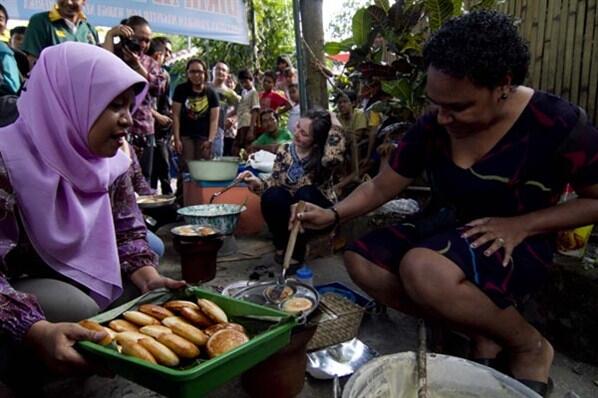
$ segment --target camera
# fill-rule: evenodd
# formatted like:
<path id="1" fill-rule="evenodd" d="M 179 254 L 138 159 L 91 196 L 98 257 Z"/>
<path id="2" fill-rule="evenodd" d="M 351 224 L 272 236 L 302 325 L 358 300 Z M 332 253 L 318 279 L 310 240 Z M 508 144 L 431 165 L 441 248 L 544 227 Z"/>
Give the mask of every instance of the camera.
<path id="1" fill-rule="evenodd" d="M 122 38 L 121 42 L 124 47 L 128 48 L 131 52 L 135 53 L 139 53 L 141 51 L 141 47 L 139 42 L 138 42 L 136 38 Z"/>

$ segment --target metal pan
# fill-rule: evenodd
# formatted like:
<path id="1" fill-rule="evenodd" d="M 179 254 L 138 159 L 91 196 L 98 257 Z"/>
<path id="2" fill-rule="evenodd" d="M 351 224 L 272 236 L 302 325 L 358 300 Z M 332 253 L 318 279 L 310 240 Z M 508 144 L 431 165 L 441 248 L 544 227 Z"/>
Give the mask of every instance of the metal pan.
<path id="1" fill-rule="evenodd" d="M 206 226 L 190 224 L 174 227 L 170 230 L 171 234 L 176 238 L 183 241 L 192 242 L 203 240 L 210 240 L 219 238 L 223 235 L 218 230 L 210 226 Z"/>
<path id="2" fill-rule="evenodd" d="M 305 311 L 298 315 L 299 320 L 306 320 L 318 307 L 320 300 L 320 295 L 314 287 L 292 279 L 287 279 L 285 285 L 288 286 L 293 290 L 293 294 L 291 294 L 287 297 L 282 302 L 276 303 L 269 301 L 266 294 L 264 293 L 266 289 L 273 289 L 276 285 L 276 281 L 272 281 L 254 284 L 243 289 L 235 292 L 232 297 L 258 304 L 268 306 L 272 308 L 281 309 L 286 301 L 295 297 L 299 297 L 306 298 L 312 301 L 313 305 L 310 309 Z"/>
<path id="3" fill-rule="evenodd" d="M 136 201 L 137 201 L 138 207 L 143 209 L 156 208 L 164 206 L 172 205 L 175 201 L 177 197 L 170 195 L 144 195 L 138 197 Z"/>

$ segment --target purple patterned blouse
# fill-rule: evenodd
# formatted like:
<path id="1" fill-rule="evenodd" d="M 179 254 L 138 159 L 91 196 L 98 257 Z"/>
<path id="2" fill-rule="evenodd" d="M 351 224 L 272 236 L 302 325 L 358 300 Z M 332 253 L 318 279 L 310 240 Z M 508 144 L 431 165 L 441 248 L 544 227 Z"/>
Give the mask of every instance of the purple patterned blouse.
<path id="1" fill-rule="evenodd" d="M 146 69 L 148 76 L 149 90 L 138 108 L 133 115 L 133 125 L 128 131 L 133 135 L 140 136 L 154 135 L 154 118 L 151 112 L 152 106 L 152 98 L 162 95 L 165 91 L 167 80 L 167 76 L 161 68 L 159 63 L 143 53 L 140 57 L 140 64 Z"/>
<path id="2" fill-rule="evenodd" d="M 0 333 L 5 333 L 16 341 L 21 340 L 33 324 L 38 321 L 44 319 L 44 315 L 35 297 L 29 294 L 18 292 L 11 287 L 7 278 L 19 276 L 21 271 L 15 268 L 14 264 L 7 264 L 7 255 L 14 249 L 18 247 L 20 252 L 31 253 L 31 256 L 36 256 L 27 239 L 19 229 L 17 215 L 18 208 L 13 188 L 3 161 L 0 154 L 0 256 L 1 260 L 0 265 Z M 121 268 L 123 276 L 129 276 L 138 269 L 144 266 L 157 266 L 158 260 L 157 255 L 150 249 L 146 240 L 147 230 L 136 202 L 132 181 L 134 167 L 130 167 L 128 171 L 116 179 L 110 189 L 110 196 Z"/>

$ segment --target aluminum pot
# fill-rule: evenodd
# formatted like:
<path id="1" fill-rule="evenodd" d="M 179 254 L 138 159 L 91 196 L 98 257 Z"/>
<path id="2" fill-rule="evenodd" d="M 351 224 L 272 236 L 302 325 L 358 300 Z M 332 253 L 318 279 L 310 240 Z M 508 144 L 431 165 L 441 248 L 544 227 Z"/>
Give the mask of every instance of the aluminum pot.
<path id="1" fill-rule="evenodd" d="M 238 175 L 239 157 L 223 157 L 212 160 L 192 160 L 187 162 L 190 174 L 194 180 L 205 181 L 231 181 Z"/>

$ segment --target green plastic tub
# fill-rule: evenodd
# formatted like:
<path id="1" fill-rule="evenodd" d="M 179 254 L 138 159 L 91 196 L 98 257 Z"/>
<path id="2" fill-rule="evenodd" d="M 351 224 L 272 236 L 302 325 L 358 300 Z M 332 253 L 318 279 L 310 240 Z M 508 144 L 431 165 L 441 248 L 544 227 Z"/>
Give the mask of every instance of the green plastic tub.
<path id="1" fill-rule="evenodd" d="M 117 308 L 99 315 L 91 319 L 104 323 L 117 317 L 123 312 L 144 303 L 154 303 L 158 304 L 174 299 L 206 298 L 218 304 L 228 315 L 231 320 L 245 326 L 250 337 L 249 342 L 216 358 L 199 361 L 184 368 L 171 368 L 152 364 L 136 358 L 120 354 L 114 346 L 103 346 L 90 342 L 78 342 L 78 348 L 116 373 L 143 386 L 170 397 L 199 397 L 221 385 L 257 364 L 287 345 L 290 340 L 291 331 L 296 324 L 296 319 L 281 311 L 228 297 L 202 289 L 193 287 L 177 294 L 163 289 L 151 292 Z"/>

